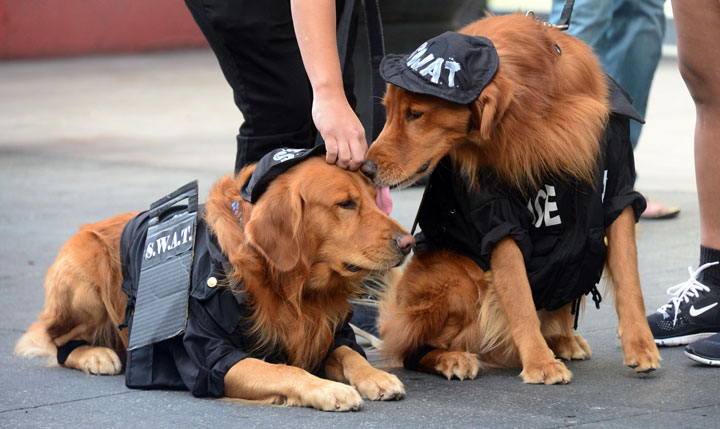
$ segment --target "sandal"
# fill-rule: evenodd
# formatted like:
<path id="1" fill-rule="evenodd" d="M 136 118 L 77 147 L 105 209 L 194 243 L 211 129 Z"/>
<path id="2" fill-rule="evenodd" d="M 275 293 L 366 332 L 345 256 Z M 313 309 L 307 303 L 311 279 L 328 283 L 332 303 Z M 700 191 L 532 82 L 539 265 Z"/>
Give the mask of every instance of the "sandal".
<path id="1" fill-rule="evenodd" d="M 645 210 L 641 215 L 641 219 L 668 219 L 676 217 L 680 212 L 680 208 L 673 206 L 667 206 L 661 202 L 657 200 L 653 200 L 649 198 L 645 197 L 646 199 L 647 206 Z"/>

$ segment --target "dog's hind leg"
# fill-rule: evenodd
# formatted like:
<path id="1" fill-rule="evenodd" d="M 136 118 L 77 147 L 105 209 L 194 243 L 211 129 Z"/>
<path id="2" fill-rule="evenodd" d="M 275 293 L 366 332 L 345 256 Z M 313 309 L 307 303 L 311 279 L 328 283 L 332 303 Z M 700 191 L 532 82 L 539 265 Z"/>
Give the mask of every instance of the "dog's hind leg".
<path id="1" fill-rule="evenodd" d="M 34 322 L 17 342 L 14 351 L 15 355 L 27 358 L 40 357 L 47 358 L 47 362 L 49 366 L 57 366 L 57 348 L 48 332 L 45 324 L 41 321 Z"/>
<path id="2" fill-rule="evenodd" d="M 381 309 L 381 335 L 383 339 L 383 352 L 398 360 L 405 360 L 407 368 L 432 374 L 441 374 L 449 380 L 455 377 L 461 380 L 475 378 L 482 367 L 478 355 L 463 351 L 449 351 L 445 348 L 433 347 L 427 343 L 437 344 L 440 337 L 447 331 L 444 324 L 445 312 L 447 308 L 444 304 L 437 307 L 426 306 L 411 308 L 386 307 L 384 313 Z M 410 356 L 420 350 L 430 348 L 428 352 L 417 361 Z M 429 313 L 433 313 L 434 317 L 424 317 Z M 442 304 L 435 300 L 434 305 Z M 458 334 L 456 328 L 453 333 Z"/>
<path id="3" fill-rule="evenodd" d="M 563 307 L 553 311 L 540 310 L 541 326 L 541 331 L 549 346 L 554 353 L 556 357 L 565 360 L 585 360 L 591 358 L 591 351 L 589 345 L 581 335 L 573 333 L 574 316 L 571 312 L 572 302 Z"/>
<path id="4" fill-rule="evenodd" d="M 58 345 L 63 345 L 75 338 L 86 336 L 87 326 L 83 325 L 78 325 L 66 334 L 53 340 L 48 331 L 44 321 L 37 321 L 32 324 L 16 344 L 14 352 L 16 355 L 28 358 L 37 357 L 45 357 L 49 366 L 58 366 Z M 104 347 L 83 345 L 72 350 L 63 364 L 65 367 L 77 369 L 89 374 L 101 374 L 114 375 L 120 373 L 122 369 L 122 363 L 117 353 L 108 347 Z"/>
<path id="5" fill-rule="evenodd" d="M 433 349 L 424 356 L 419 362 L 418 369 L 424 372 L 441 374 L 450 380 L 454 377 L 461 381 L 467 379 L 475 379 L 480 371 L 483 367 L 478 355 L 465 351 L 451 351 L 440 349 Z"/>
<path id="6" fill-rule="evenodd" d="M 81 345 L 74 348 L 70 351 L 62 365 L 66 367 L 80 370 L 88 374 L 101 375 L 115 375 L 121 373 L 123 365 L 121 358 L 116 351 L 109 347 L 94 345 Z M 95 337 L 94 341 L 89 341 L 92 343 L 106 343 L 102 340 L 98 340 L 98 338 L 106 338 L 109 336 L 100 332 L 109 327 L 105 326 L 94 327 L 86 324 L 78 324 L 71 331 L 55 339 L 55 343 L 59 347 L 66 344 L 75 339 L 83 339 Z M 126 354 L 122 353 L 123 359 Z"/>
<path id="7" fill-rule="evenodd" d="M 408 368 L 444 376 L 449 379 L 455 377 L 461 380 L 475 378 L 482 367 L 478 355 L 473 353 L 474 341 L 482 341 L 477 336 L 467 335 L 468 330 L 477 320 L 478 285 L 484 281 L 485 274 L 470 259 L 448 252 L 438 251 L 414 256 L 399 283 L 388 291 L 380 306 L 380 330 L 383 341 L 383 352 L 398 360 L 405 360 Z M 417 358 L 411 357 L 420 350 L 431 351 Z"/>
<path id="8" fill-rule="evenodd" d="M 607 228 L 606 232 L 608 239 L 608 268 L 612 277 L 615 295 L 615 303 L 619 321 L 618 332 L 622 345 L 625 364 L 635 369 L 636 372 L 648 372 L 659 368 L 660 355 L 656 346 L 646 318 L 639 276 L 637 260 L 637 249 L 635 239 L 635 220 L 632 208 L 628 206 L 615 221 Z"/>
<path id="9" fill-rule="evenodd" d="M 115 374 L 121 371 L 126 338 L 115 326 L 124 311 L 124 301 L 120 285 L 122 278 L 119 257 L 119 247 L 120 235 L 124 226 L 133 215 L 129 213 L 114 217 L 98 223 L 85 226 L 64 245 L 58 257 L 48 271 L 45 281 L 46 294 L 44 311 L 39 315 L 39 321 L 34 323 L 17 343 L 14 353 L 28 357 L 42 355 L 57 363 L 58 349 L 67 354 L 69 342 L 74 341 L 87 344 L 76 348 L 70 352 L 62 366 L 97 374 Z"/>
<path id="10" fill-rule="evenodd" d="M 33 323 L 17 343 L 14 351 L 16 355 L 29 358 L 34 357 L 46 357 L 49 366 L 58 366 L 59 353 L 69 342 L 74 340 L 89 343 L 97 342 L 98 332 L 108 327 L 97 326 L 93 317 L 89 317 L 87 323 L 77 323 L 77 317 L 69 317 L 61 312 L 56 306 L 50 306 L 39 316 L 40 320 Z M 122 368 L 121 359 L 113 349 L 107 347 L 82 345 L 71 351 L 61 366 L 81 370 L 90 374 L 118 374 Z M 59 304 L 62 298 L 58 301 L 54 300 L 47 301 L 53 304 Z M 89 314 L 84 311 L 80 314 Z"/>
<path id="11" fill-rule="evenodd" d="M 82 345 L 76 348 L 69 354 L 64 364 L 65 367 L 77 369 L 89 374 L 100 375 L 114 375 L 119 374 L 122 370 L 123 365 L 117 353 L 112 349 L 107 347 Z"/>

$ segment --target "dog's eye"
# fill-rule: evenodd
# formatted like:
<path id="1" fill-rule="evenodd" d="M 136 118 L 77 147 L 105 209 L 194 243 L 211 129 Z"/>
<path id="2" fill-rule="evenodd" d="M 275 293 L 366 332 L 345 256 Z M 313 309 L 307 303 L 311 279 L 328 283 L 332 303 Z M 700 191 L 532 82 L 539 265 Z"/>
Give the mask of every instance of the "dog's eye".
<path id="1" fill-rule="evenodd" d="M 408 109 L 407 112 L 407 120 L 409 121 L 418 119 L 422 116 L 424 112 L 419 112 L 411 110 L 413 109 Z"/>
<path id="2" fill-rule="evenodd" d="M 344 209 L 351 210 L 356 209 L 357 205 L 355 201 L 351 199 L 348 199 L 344 201 L 337 204 L 336 205 Z"/>

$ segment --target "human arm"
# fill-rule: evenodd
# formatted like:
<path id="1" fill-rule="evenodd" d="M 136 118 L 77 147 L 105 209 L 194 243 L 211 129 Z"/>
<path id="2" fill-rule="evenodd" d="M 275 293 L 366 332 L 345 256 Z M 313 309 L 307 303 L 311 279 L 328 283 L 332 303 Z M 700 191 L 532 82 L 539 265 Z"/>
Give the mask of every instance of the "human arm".
<path id="1" fill-rule="evenodd" d="M 327 153 L 326 158 L 328 163 L 355 170 L 362 164 L 367 147 L 364 130 L 357 116 L 350 106 L 344 92 L 340 62 L 337 50 L 336 31 L 336 13 L 334 0 L 291 0 L 291 10 L 296 36 L 305 68 L 313 90 L 312 118 L 318 130 L 325 141 Z"/>

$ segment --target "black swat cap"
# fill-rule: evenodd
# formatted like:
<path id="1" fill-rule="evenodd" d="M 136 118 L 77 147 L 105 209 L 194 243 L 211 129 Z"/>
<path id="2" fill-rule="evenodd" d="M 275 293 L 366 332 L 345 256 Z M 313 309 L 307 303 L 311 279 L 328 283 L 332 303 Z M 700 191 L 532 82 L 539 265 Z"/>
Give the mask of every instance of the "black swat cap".
<path id="1" fill-rule="evenodd" d="M 310 149 L 281 148 L 272 151 L 262 157 L 250 177 L 241 188 L 241 196 L 247 201 L 254 204 L 265 191 L 271 182 L 278 176 L 300 162 L 318 154 L 325 153 L 325 145 L 321 144 Z"/>
<path id="2" fill-rule="evenodd" d="M 386 55 L 380 65 L 380 74 L 387 82 L 412 92 L 432 95 L 455 103 L 466 104 L 472 102 L 492 79 L 497 71 L 499 60 L 494 44 L 486 37 L 471 36 L 454 32 L 446 32 L 423 43 L 411 55 Z"/>

